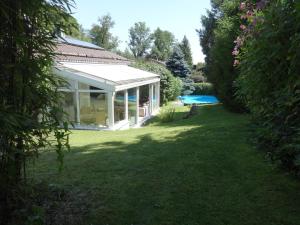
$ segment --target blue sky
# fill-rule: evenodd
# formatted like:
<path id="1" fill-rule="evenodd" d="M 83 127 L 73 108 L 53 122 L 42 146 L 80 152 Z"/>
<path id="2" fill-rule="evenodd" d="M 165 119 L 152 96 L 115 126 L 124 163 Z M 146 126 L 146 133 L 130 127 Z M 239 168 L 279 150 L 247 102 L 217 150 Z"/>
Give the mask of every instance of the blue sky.
<path id="1" fill-rule="evenodd" d="M 159 27 L 164 30 L 168 30 L 174 34 L 177 40 L 181 41 L 184 35 L 186 35 L 190 42 L 192 50 L 194 63 L 205 61 L 201 49 L 198 36 L 195 30 L 200 28 L 200 17 L 206 13 L 206 9 L 210 9 L 210 0 L 127 0 L 75 0 L 77 8 L 73 9 L 74 15 L 80 24 L 82 24 L 85 29 L 90 29 L 91 25 L 97 22 L 98 17 L 108 14 L 109 12 L 116 24 L 115 25 L 111 32 L 121 40 L 120 49 L 124 50 L 127 45 L 128 39 L 128 29 L 136 22 L 145 22 L 150 27 L 152 31 Z"/>

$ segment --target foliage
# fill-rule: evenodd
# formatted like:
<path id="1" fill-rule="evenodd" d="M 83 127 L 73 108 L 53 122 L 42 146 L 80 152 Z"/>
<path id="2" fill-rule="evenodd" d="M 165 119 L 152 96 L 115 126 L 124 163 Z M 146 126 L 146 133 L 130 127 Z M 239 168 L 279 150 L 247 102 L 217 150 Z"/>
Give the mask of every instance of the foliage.
<path id="1" fill-rule="evenodd" d="M 78 30 L 77 30 L 74 32 L 68 35 L 70 35 L 70 36 L 80 40 L 88 42 L 92 42 L 92 41 L 90 37 L 87 33 L 87 32 L 80 23 L 78 26 Z"/>
<path id="2" fill-rule="evenodd" d="M 186 62 L 190 67 L 191 69 L 193 65 L 193 63 L 192 54 L 190 45 L 189 41 L 185 35 L 182 41 L 179 45 L 179 47 L 180 47 L 183 54 L 184 54 L 184 58 Z"/>
<path id="3" fill-rule="evenodd" d="M 198 30 L 201 45 L 206 56 L 205 61 L 206 62 L 205 73 L 208 79 L 214 86 L 218 97 L 224 104 L 226 106 L 232 110 L 237 111 L 243 111 L 244 109 L 243 104 L 235 98 L 236 87 L 235 87 L 234 83 L 239 73 L 237 69 L 233 66 L 234 62 L 234 56 L 231 54 L 234 47 L 234 41 L 239 33 L 240 20 L 239 7 L 239 0 L 230 0 L 218 1 L 214 0 L 212 3 L 212 10 L 208 12 L 207 16 L 202 17 L 202 29 Z"/>
<path id="4" fill-rule="evenodd" d="M 78 22 L 72 15 L 68 14 L 65 18 L 58 15 L 58 17 L 57 17 L 62 26 L 66 27 L 65 31 L 64 29 L 64 34 L 75 38 L 84 41 L 91 42 L 91 41 L 90 37 L 87 36 L 85 31 L 82 26 Z M 56 25 L 55 25 L 56 27 L 58 26 Z"/>
<path id="5" fill-rule="evenodd" d="M 153 36 L 154 41 L 151 51 L 151 55 L 150 53 L 151 58 L 162 61 L 166 61 L 170 56 L 172 52 L 172 48 L 174 43 L 175 38 L 173 34 L 172 33 L 168 31 L 164 31 L 159 28 L 158 28 L 154 31 Z"/>
<path id="6" fill-rule="evenodd" d="M 110 31 L 114 26 L 115 22 L 114 22 L 109 14 L 107 14 L 98 19 L 99 25 L 97 24 L 92 25 L 90 32 L 89 32 L 93 43 L 105 49 L 110 50 L 114 50 L 118 47 L 119 43 L 118 37 L 113 36 L 111 32 Z"/>
<path id="7" fill-rule="evenodd" d="M 60 22 L 60 17 L 68 19 L 69 15 L 67 12 L 70 6 L 68 0 L 55 1 L 47 0 L 32 0 L 22 1 L 2 0 L 0 4 L 0 31 L 0 80 L 1 84 L 0 89 L 0 199 L 0 223 L 6 223 L 11 219 L 12 213 L 16 208 L 21 207 L 22 193 L 26 176 L 27 161 L 37 156 L 40 149 L 50 144 L 55 144 L 58 155 L 57 158 L 62 164 L 64 147 L 69 148 L 68 141 L 68 131 L 67 124 L 64 124 L 64 129 L 59 129 L 60 121 L 59 115 L 61 111 L 59 104 L 60 95 L 57 90 L 62 81 L 52 74 L 52 62 L 55 33 L 63 28 L 64 24 Z"/>
<path id="8" fill-rule="evenodd" d="M 205 63 L 202 63 L 201 62 L 197 63 L 197 64 L 193 66 L 192 73 L 191 77 L 195 83 L 206 82 L 207 80 L 207 78 L 206 78 L 204 73 Z"/>
<path id="9" fill-rule="evenodd" d="M 154 62 L 146 61 L 139 60 L 141 61 L 136 61 L 132 66 L 136 68 L 142 69 L 151 72 L 155 73 L 160 75 L 160 104 L 164 104 L 170 101 L 174 100 L 180 95 L 182 87 L 182 83 L 180 79 L 173 76 L 168 69 L 167 70 L 165 66 Z"/>
<path id="10" fill-rule="evenodd" d="M 131 60 L 135 60 L 135 58 L 131 51 L 127 48 L 126 47 L 124 51 L 118 50 L 115 51 L 117 54 Z"/>
<path id="11" fill-rule="evenodd" d="M 272 159 L 278 161 L 286 168 L 294 171 L 299 174 L 300 168 L 300 115 L 300 79 L 299 75 L 300 71 L 300 25 L 300 4 L 295 1 L 282 1 L 276 0 L 271 2 L 264 10 L 260 11 L 254 8 L 252 16 L 246 20 L 244 28 L 248 30 L 242 38 L 244 38 L 244 43 L 241 47 L 241 53 L 237 56 L 240 62 L 239 67 L 241 74 L 238 80 L 238 95 L 245 103 L 249 109 L 257 126 L 257 140 L 260 147 L 265 150 Z"/>
<path id="12" fill-rule="evenodd" d="M 175 112 L 176 110 L 174 106 L 165 106 L 167 107 L 163 107 L 160 111 L 159 114 L 159 118 L 162 123 L 166 123 L 174 121 L 175 117 Z"/>
<path id="13" fill-rule="evenodd" d="M 49 30 L 50 29 L 53 33 L 53 35 L 60 33 L 58 27 L 64 27 L 63 33 L 68 36 L 69 36 L 85 41 L 91 41 L 89 37 L 86 34 L 82 26 L 78 22 L 75 17 L 74 17 L 70 14 L 66 14 L 63 9 L 53 8 L 49 8 L 49 12 L 48 12 L 51 17 L 55 18 L 55 22 L 53 23 L 47 24 Z"/>
<path id="14" fill-rule="evenodd" d="M 195 91 L 194 90 L 193 95 L 214 95 L 215 93 L 213 86 L 211 83 L 194 83 Z"/>
<path id="15" fill-rule="evenodd" d="M 133 54 L 135 58 L 139 58 L 144 57 L 150 48 L 153 40 L 153 36 L 152 35 L 149 27 L 147 27 L 145 22 L 139 22 L 134 24 L 134 26 L 129 29 L 129 47 Z"/>
<path id="16" fill-rule="evenodd" d="M 191 73 L 191 71 L 189 67 L 184 59 L 184 56 L 179 46 L 175 46 L 173 52 L 171 56 L 166 63 L 167 68 L 171 71 L 174 76 L 180 78 L 183 84 L 182 92 L 184 95 L 188 95 L 192 93 L 193 93 L 194 89 L 193 85 L 193 81 L 190 77 Z"/>

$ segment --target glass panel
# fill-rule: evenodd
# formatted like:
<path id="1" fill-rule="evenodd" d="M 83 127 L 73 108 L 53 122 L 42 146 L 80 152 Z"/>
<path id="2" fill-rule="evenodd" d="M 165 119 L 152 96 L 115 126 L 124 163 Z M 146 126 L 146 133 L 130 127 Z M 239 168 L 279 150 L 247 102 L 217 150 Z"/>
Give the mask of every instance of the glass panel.
<path id="1" fill-rule="evenodd" d="M 155 110 L 159 108 L 158 95 L 157 96 L 158 92 L 158 84 L 156 83 L 154 84 L 153 85 L 153 109 Z"/>
<path id="2" fill-rule="evenodd" d="M 82 124 L 89 125 L 106 126 L 107 124 L 107 97 L 105 93 L 79 93 L 80 111 L 80 123 Z"/>
<path id="3" fill-rule="evenodd" d="M 139 101 L 140 105 L 140 106 L 149 105 L 149 85 L 144 85 L 140 87 L 140 100 L 139 98 L 140 102 Z"/>
<path id="4" fill-rule="evenodd" d="M 75 90 L 75 80 L 71 80 L 71 79 L 64 78 L 64 81 L 60 88 L 65 89 Z"/>
<path id="5" fill-rule="evenodd" d="M 84 83 L 79 82 L 78 85 L 78 89 L 83 90 L 89 90 L 89 85 Z"/>
<path id="6" fill-rule="evenodd" d="M 136 93 L 136 89 L 134 88 L 128 90 L 128 117 L 130 124 L 131 125 L 137 124 L 136 123 L 136 102 L 137 98 Z"/>
<path id="7" fill-rule="evenodd" d="M 143 85 L 145 86 L 140 86 L 139 107 L 139 117 L 144 117 L 149 116 L 150 107 L 149 96 L 149 85 Z"/>
<path id="8" fill-rule="evenodd" d="M 78 89 L 81 90 L 102 90 L 102 89 L 92 86 L 89 85 L 84 83 L 79 82 L 78 85 Z"/>
<path id="9" fill-rule="evenodd" d="M 75 122 L 76 120 L 76 100 L 75 93 L 73 92 L 62 92 L 62 106 L 64 113 L 66 113 L 67 114 L 63 116 L 64 121 L 65 120 L 69 120 L 71 122 Z"/>
<path id="10" fill-rule="evenodd" d="M 125 92 L 123 91 L 119 91 L 121 92 L 116 92 L 114 103 L 114 118 L 115 122 L 121 121 L 125 119 Z"/>

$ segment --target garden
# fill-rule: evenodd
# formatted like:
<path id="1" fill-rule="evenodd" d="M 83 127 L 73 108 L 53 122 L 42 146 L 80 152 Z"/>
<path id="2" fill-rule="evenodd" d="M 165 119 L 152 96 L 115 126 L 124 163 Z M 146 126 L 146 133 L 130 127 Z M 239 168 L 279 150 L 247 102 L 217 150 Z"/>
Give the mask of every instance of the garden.
<path id="1" fill-rule="evenodd" d="M 56 154 L 52 151 L 44 151 L 29 172 L 30 177 L 42 186 L 46 181 L 48 192 L 62 196 L 53 200 L 53 196 L 43 205 L 47 216 L 52 218 L 53 224 L 118 224 L 209 224 L 213 225 L 228 224 L 236 225 L 245 224 L 253 225 L 268 224 L 280 225 L 284 224 L 295 225 L 300 224 L 299 190 L 300 183 L 291 176 L 288 176 L 275 165 L 268 162 L 263 153 L 254 149 L 251 144 L 251 133 L 249 116 L 229 112 L 220 105 L 198 107 L 196 115 L 183 120 L 190 107 L 177 107 L 172 121 L 162 121 L 163 118 L 157 117 L 150 121 L 147 127 L 125 131 L 103 132 L 99 135 L 98 131 L 72 131 L 70 138 L 71 151 L 65 154 L 63 171 L 59 172 L 57 168 Z"/>
<path id="2" fill-rule="evenodd" d="M 103 16 L 86 31 L 72 15 L 73 0 L 32 0 L 22 1 L 2 0 L 0 4 L 0 49 L 0 225 L 47 225 L 126 224 L 196 225 L 203 224 L 218 225 L 222 224 L 239 225 L 300 225 L 300 181 L 300 63 L 300 2 L 291 0 L 210 0 L 211 8 L 201 18 L 201 25 L 197 32 L 206 62 L 194 65 L 189 41 L 186 36 L 179 42 L 171 32 L 157 28 L 152 32 L 145 22 L 136 22 L 128 31 L 128 49 L 118 50 L 119 39 L 111 33 L 115 23 L 109 14 Z M 66 81 L 53 74 L 55 52 L 52 52 L 63 33 L 91 45 L 100 46 L 130 62 L 130 66 L 157 74 L 160 78 L 160 113 L 140 128 L 109 132 L 71 129 L 74 124 L 61 106 L 62 95 L 58 88 L 66 85 Z M 178 102 L 178 97 L 187 95 L 192 99 L 198 96 L 217 96 L 216 104 L 187 105 Z M 86 57 L 72 54 L 72 57 Z"/>

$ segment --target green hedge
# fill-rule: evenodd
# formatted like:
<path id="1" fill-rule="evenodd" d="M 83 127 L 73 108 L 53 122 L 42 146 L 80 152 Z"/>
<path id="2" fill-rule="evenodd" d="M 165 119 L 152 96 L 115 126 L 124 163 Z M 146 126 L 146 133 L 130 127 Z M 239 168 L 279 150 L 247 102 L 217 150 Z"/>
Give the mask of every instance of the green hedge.
<path id="1" fill-rule="evenodd" d="M 214 95 L 214 89 L 212 84 L 210 83 L 194 83 L 195 90 L 192 95 Z"/>
<path id="2" fill-rule="evenodd" d="M 254 29 L 252 38 L 248 38 L 242 50 L 242 54 L 240 58 L 241 62 L 239 67 L 241 74 L 237 82 L 239 90 L 238 95 L 246 104 L 253 116 L 253 121 L 257 125 L 256 134 L 258 144 L 260 148 L 267 152 L 271 159 L 278 162 L 287 169 L 297 172 L 300 176 L 300 75 L 300 28 L 299 24 L 300 18 L 300 4 L 292 1 L 286 1 L 274 0 L 263 13 L 262 22 L 258 23 Z"/>

